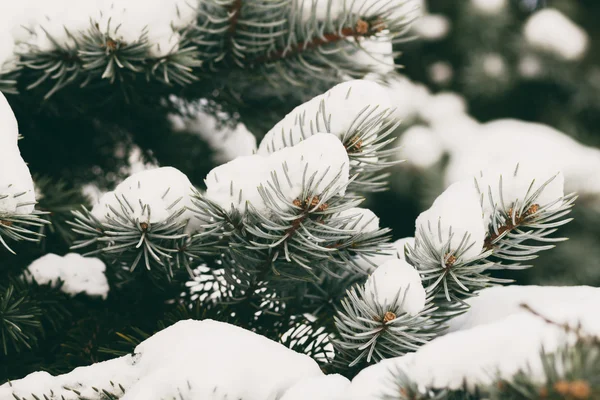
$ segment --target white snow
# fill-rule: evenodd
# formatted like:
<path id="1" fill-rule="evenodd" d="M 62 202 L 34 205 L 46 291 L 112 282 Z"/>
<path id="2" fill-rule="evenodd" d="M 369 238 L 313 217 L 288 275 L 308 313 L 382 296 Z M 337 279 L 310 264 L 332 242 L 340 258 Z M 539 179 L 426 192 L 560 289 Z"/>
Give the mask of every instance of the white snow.
<path id="1" fill-rule="evenodd" d="M 303 379 L 287 390 L 281 400 L 304 400 L 308 399 L 313 400 L 345 400 L 344 393 L 350 385 L 350 381 L 346 378 L 338 374 L 319 376 Z"/>
<path id="2" fill-rule="evenodd" d="M 186 232 L 193 232 L 198 229 L 199 221 L 188 208 L 193 206 L 191 200 L 193 192 L 193 186 L 187 177 L 177 169 L 170 167 L 165 167 L 141 171 L 130 176 L 118 185 L 115 190 L 104 194 L 92 210 L 92 215 L 102 222 L 106 222 L 112 219 L 119 219 L 116 215 L 121 214 L 138 223 L 154 224 L 166 221 L 173 215 L 185 208 L 185 212 L 178 217 L 178 221 L 189 221 L 186 227 Z"/>
<path id="3" fill-rule="evenodd" d="M 419 125 L 414 125 L 402 134 L 399 140 L 399 157 L 407 161 L 410 165 L 423 169 L 431 167 L 437 163 L 443 157 L 444 150 L 436 134 L 430 128 Z"/>
<path id="4" fill-rule="evenodd" d="M 477 257 L 482 251 L 486 234 L 479 195 L 473 180 L 465 180 L 454 184 L 449 187 L 436 199 L 431 207 L 419 215 L 416 221 L 416 230 L 417 246 L 424 246 L 421 235 L 424 234 L 439 252 L 451 253 L 458 250 L 466 234 L 467 238 L 464 242 L 460 251 L 461 255 L 455 255 L 460 259 L 468 260 Z M 450 239 L 450 248 L 445 247 Z"/>
<path id="5" fill-rule="evenodd" d="M 400 388 L 396 385 L 394 377 L 399 370 L 404 369 L 404 365 L 414 356 L 414 353 L 409 353 L 402 357 L 396 358 L 385 359 L 360 371 L 353 379 L 350 385 L 346 390 L 344 399 L 349 400 L 378 400 L 397 397 L 397 392 Z"/>
<path id="6" fill-rule="evenodd" d="M 446 16 L 439 14 L 425 14 L 415 22 L 413 26 L 417 34 L 423 39 L 431 41 L 440 40 L 447 36 L 450 30 L 450 21 Z"/>
<path id="7" fill-rule="evenodd" d="M 566 192 L 576 191 L 581 194 L 600 194 L 600 179 L 595 172 L 600 169 L 600 149 L 584 146 L 562 132 L 542 124 L 506 119 L 476 126 L 471 134 L 455 138 L 455 144 L 447 170 L 445 179 L 447 184 L 478 175 L 483 166 L 493 170 L 510 170 L 518 164 L 527 162 L 543 173 L 541 178 L 551 176 L 560 170 L 564 175 Z"/>
<path id="8" fill-rule="evenodd" d="M 448 119 L 463 115 L 466 113 L 466 101 L 460 95 L 449 92 L 443 92 L 431 96 L 423 106 L 419 110 L 419 114 L 421 118 L 430 123 L 443 122 Z"/>
<path id="9" fill-rule="evenodd" d="M 232 207 L 244 213 L 247 201 L 260 212 L 268 213 L 270 207 L 284 207 L 286 201 L 290 203 L 297 199 L 302 200 L 303 186 L 308 187 L 311 177 L 315 177 L 310 187 L 313 195 L 332 194 L 336 193 L 343 194 L 349 178 L 349 160 L 345 148 L 335 134 L 319 133 L 297 143 L 294 147 L 286 147 L 269 155 L 257 155 L 237 158 L 210 171 L 205 181 L 207 186 L 206 197 L 228 211 Z M 276 180 L 280 186 L 284 199 L 274 195 L 273 200 L 274 204 L 267 204 L 260 195 L 259 187 L 269 188 Z"/>
<path id="10" fill-rule="evenodd" d="M 336 218 L 340 219 L 345 227 L 345 229 L 351 230 L 360 233 L 368 233 L 377 231 L 379 228 L 379 219 L 370 209 L 355 207 L 343 211 L 336 214 Z"/>
<path id="11" fill-rule="evenodd" d="M 394 242 L 394 246 L 396 249 L 396 253 L 398 258 L 402 260 L 406 260 L 405 255 L 405 247 L 407 246 L 412 249 L 415 245 L 415 238 L 413 237 L 405 237 L 407 238 L 398 239 L 398 240 Z"/>
<path id="12" fill-rule="evenodd" d="M 295 145 L 304 139 L 319 132 L 326 132 L 331 133 L 342 139 L 351 128 L 356 126 L 355 120 L 360 117 L 364 118 L 372 111 L 371 117 L 381 113 L 390 112 L 392 108 L 387 89 L 375 82 L 364 80 L 354 80 L 341 83 L 324 93 L 297 107 L 267 133 L 259 145 L 258 154 L 265 155 L 289 146 Z M 370 127 L 369 131 L 377 130 L 378 126 Z"/>
<path id="13" fill-rule="evenodd" d="M 0 92 L 0 215 L 5 214 L 19 214 L 23 215 L 32 213 L 36 202 L 34 184 L 29 169 L 27 165 L 21 156 L 18 146 L 18 124 L 13 112 L 4 95 Z"/>
<path id="14" fill-rule="evenodd" d="M 560 200 L 564 195 L 564 176 L 558 171 L 534 164 L 527 159 L 517 165 L 513 165 L 503 169 L 490 169 L 483 171 L 477 178 L 478 186 L 483 196 L 483 202 L 484 220 L 488 220 L 495 210 L 509 211 L 515 203 L 523 201 L 527 198 L 532 197 L 540 188 L 544 187 L 532 204 L 536 204 L 542 208 L 555 209 L 561 206 Z"/>
<path id="15" fill-rule="evenodd" d="M 486 14 L 495 14 L 501 11 L 505 8 L 507 4 L 507 0 L 471 0 L 472 5 L 474 6 L 476 10 L 480 11 Z"/>
<path id="16" fill-rule="evenodd" d="M 106 265 L 99 259 L 95 258 L 87 258 L 75 253 L 71 253 L 62 257 L 55 254 L 47 254 L 31 263 L 27 268 L 27 272 L 26 277 L 35 280 L 38 284 L 43 285 L 49 284 L 56 285 L 62 280 L 63 283 L 59 290 L 72 296 L 83 292 L 89 296 L 99 296 L 106 300 L 109 290 L 109 286 L 105 274 Z"/>
<path id="17" fill-rule="evenodd" d="M 176 114 L 168 115 L 174 131 L 179 132 L 188 132 L 200 136 L 209 146 L 216 153 L 212 156 L 215 162 L 221 164 L 232 160 L 238 157 L 251 155 L 255 153 L 257 148 L 256 138 L 246 127 L 242 122 L 238 123 L 235 127 L 225 126 L 220 126 L 217 118 L 202 109 L 202 101 L 187 103 L 173 96 L 169 99 L 180 108 L 182 115 Z M 221 115 L 226 118 L 230 116 L 225 115 Z"/>
<path id="18" fill-rule="evenodd" d="M 273 400 L 281 398 L 287 390 L 300 381 L 323 376 L 318 364 L 309 357 L 292 351 L 277 343 L 251 332 L 235 326 L 210 320 L 198 321 L 189 320 L 180 322 L 154 335 L 137 346 L 133 356 L 129 355 L 106 362 L 76 369 L 68 374 L 52 377 L 46 373 L 39 372 L 0 386 L 0 398 L 10 398 L 14 395 L 27 398 L 33 393 L 42 398 L 52 390 L 57 397 L 63 396 L 67 400 L 77 400 L 77 394 L 64 388 L 73 388 L 81 393 L 81 397 L 99 400 L 100 396 L 92 387 L 121 394 L 120 389 L 115 390 L 111 383 L 122 385 L 126 391 L 123 400 L 156 400 L 182 396 L 186 398 L 223 398 L 253 400 Z M 337 379 L 333 378 L 326 386 L 333 387 Z"/>
<path id="19" fill-rule="evenodd" d="M 22 41 L 45 51 L 55 50 L 57 46 L 73 48 L 75 44 L 75 38 L 95 24 L 104 33 L 108 33 L 113 39 L 129 43 L 138 42 L 143 35 L 147 36 L 150 46 L 149 57 L 163 57 L 178 48 L 180 38 L 179 31 L 196 21 L 197 11 L 192 2 L 185 0 L 104 0 L 90 1 L 68 0 L 24 0 L 17 3 L 3 2 L 0 6 L 0 14 L 5 13 L 11 16 L 11 24 L 6 27 L 18 42 Z"/>
<path id="20" fill-rule="evenodd" d="M 391 78 L 388 84 L 387 90 L 391 103 L 395 109 L 394 113 L 394 117 L 400 120 L 406 120 L 415 117 L 422 108 L 424 108 L 430 97 L 429 89 L 424 85 L 413 82 L 404 76 L 397 73 L 392 80 Z"/>
<path id="21" fill-rule="evenodd" d="M 382 264 L 370 275 L 365 284 L 365 290 L 366 296 L 372 296 L 375 302 L 381 306 L 397 312 L 395 313 L 405 312 L 411 315 L 416 315 L 424 308 L 426 294 L 421 281 L 418 271 L 404 260 L 396 259 L 392 259 Z"/>
<path id="22" fill-rule="evenodd" d="M 551 8 L 544 8 L 531 16 L 526 22 L 524 26 L 524 35 L 527 42 L 533 46 L 542 50 L 550 52 L 566 60 L 577 60 L 583 57 L 589 45 L 589 39 L 586 32 L 558 10 Z"/>
<path id="23" fill-rule="evenodd" d="M 511 315 L 523 312 L 522 304 L 526 304 L 541 315 L 559 322 L 568 322 L 570 326 L 576 326 L 580 321 L 584 330 L 588 332 L 600 332 L 600 320 L 586 315 L 587 310 L 593 310 L 600 302 L 600 289 L 588 286 L 556 287 L 552 286 L 498 286 L 484 289 L 478 292 L 477 296 L 466 300 L 470 307 L 466 313 L 451 320 L 449 324 L 449 331 L 464 330 L 501 320 Z"/>
<path id="24" fill-rule="evenodd" d="M 355 42 L 358 41 L 358 48 L 351 56 L 354 63 L 362 65 L 374 73 L 383 74 L 389 73 L 395 70 L 394 56 L 392 43 L 391 39 L 383 37 L 379 38 L 375 37 L 376 38 L 366 38 L 348 39 Z"/>
<path id="25" fill-rule="evenodd" d="M 566 336 L 561 328 L 549 325 L 541 319 L 524 312 L 507 317 L 502 320 L 463 331 L 454 332 L 438 338 L 421 347 L 405 365 L 405 369 L 412 380 L 422 387 L 460 389 L 465 382 L 471 390 L 476 385 L 488 385 L 494 380 L 497 371 L 502 378 L 508 378 L 522 368 L 530 367 L 529 377 L 539 381 L 542 377 L 542 367 L 539 354 L 542 346 L 548 351 L 554 350 L 564 341 Z"/>
<path id="26" fill-rule="evenodd" d="M 3 67 L 5 63 L 6 63 L 13 57 L 13 53 L 14 43 L 10 36 L 4 33 L 0 32 L 0 73 L 2 73 L 4 69 Z M 0 24 L 2 23 L 0 20 Z"/>

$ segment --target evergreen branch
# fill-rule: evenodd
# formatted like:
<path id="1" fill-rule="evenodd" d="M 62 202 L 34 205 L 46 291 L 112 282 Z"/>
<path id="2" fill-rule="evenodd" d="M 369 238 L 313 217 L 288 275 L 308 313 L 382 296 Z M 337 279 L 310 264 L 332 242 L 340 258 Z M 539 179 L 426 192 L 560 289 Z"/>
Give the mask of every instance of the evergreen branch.
<path id="1" fill-rule="evenodd" d="M 19 75 L 18 69 L 17 68 L 6 71 L 1 70 L 3 68 L 0 64 L 0 92 L 7 94 L 18 94 L 17 84 Z"/>
<path id="2" fill-rule="evenodd" d="M 83 206 L 81 210 L 72 211 L 75 220 L 67 222 L 78 236 L 72 248 L 76 249 L 94 246 L 94 250 L 90 251 L 86 255 L 102 254 L 118 264 L 127 266 L 132 273 L 142 261 L 148 271 L 154 270 L 160 272 L 159 276 L 172 278 L 174 274 L 173 268 L 185 268 L 193 276 L 190 264 L 202 254 L 210 254 L 206 244 L 190 238 L 184 231 L 188 221 L 180 221 L 180 216 L 185 212 L 185 208 L 174 208 L 168 218 L 163 221 L 152 223 L 140 221 L 129 214 L 127 206 L 127 199 L 119 200 L 122 209 L 112 209 L 112 215 L 108 216 L 106 222 L 102 222 L 95 218 L 89 210 Z"/>
<path id="3" fill-rule="evenodd" d="M 254 65 L 269 63 L 283 60 L 297 56 L 307 51 L 315 50 L 326 45 L 333 44 L 352 38 L 365 37 L 369 37 L 377 33 L 380 29 L 373 29 L 368 22 L 359 19 L 354 27 L 345 27 L 338 31 L 325 33 L 318 37 L 313 38 L 312 40 L 295 44 L 282 49 L 275 50 L 266 55 L 257 58 L 249 64 Z"/>
<path id="4" fill-rule="evenodd" d="M 0 338 L 4 355 L 8 354 L 9 348 L 18 352 L 24 347 L 30 350 L 37 342 L 37 337 L 41 332 L 42 327 L 41 322 L 42 310 L 31 302 L 26 295 L 22 295 L 16 292 L 14 285 L 9 285 L 5 290 L 0 289 Z"/>
<path id="5" fill-rule="evenodd" d="M 565 217 L 571 210 L 578 195 L 573 193 L 561 198 L 550 204 L 540 207 L 535 201 L 542 191 L 537 192 L 527 196 L 523 201 L 508 205 L 508 209 L 497 209 L 494 213 L 485 244 L 486 249 L 492 250 L 490 259 L 497 259 L 497 268 L 527 268 L 518 262 L 533 259 L 537 257 L 536 253 L 553 248 L 552 243 L 567 240 L 563 238 L 551 238 L 550 235 L 556 232 L 557 228 L 573 220 Z M 517 262 L 507 265 L 501 262 L 503 260 Z M 539 242 L 543 245 L 527 244 L 523 242 Z"/>
<path id="6" fill-rule="evenodd" d="M 363 285 L 357 285 L 347 291 L 347 296 L 341 303 L 342 307 L 335 319 L 335 325 L 338 331 L 338 337 L 334 342 L 336 353 L 335 363 L 345 368 L 368 363 L 377 362 L 390 357 L 397 357 L 416 350 L 439 334 L 444 329 L 441 325 L 432 320 L 431 315 L 436 310 L 431 301 L 419 314 L 412 316 L 402 311 L 402 306 L 404 299 L 397 301 L 405 294 L 397 293 L 395 298 L 383 305 L 378 303 L 372 293 L 368 294 Z"/>
<path id="7" fill-rule="evenodd" d="M 41 217 L 47 213 L 39 211 L 35 211 L 30 214 L 16 214 L 0 213 L 0 245 L 13 254 L 15 253 L 8 244 L 6 239 L 18 242 L 18 241 L 39 242 L 44 236 L 42 232 L 44 226 L 50 223 Z"/>

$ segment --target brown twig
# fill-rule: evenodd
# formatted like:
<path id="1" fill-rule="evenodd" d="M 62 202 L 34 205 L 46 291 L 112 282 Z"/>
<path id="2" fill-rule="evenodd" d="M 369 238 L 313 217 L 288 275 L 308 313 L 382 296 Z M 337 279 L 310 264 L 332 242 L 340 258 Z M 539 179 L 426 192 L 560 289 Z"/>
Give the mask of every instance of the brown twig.
<path id="1" fill-rule="evenodd" d="M 362 20 L 357 21 L 356 26 L 343 28 L 341 31 L 334 33 L 326 33 L 321 37 L 314 38 L 313 40 L 306 42 L 299 43 L 283 50 L 277 50 L 269 54 L 260 57 L 254 60 L 253 64 L 267 63 L 289 58 L 309 50 L 317 48 L 327 44 L 335 43 L 349 38 L 366 37 L 370 36 L 378 31 L 380 29 L 374 29 L 368 22 L 361 19 Z"/>

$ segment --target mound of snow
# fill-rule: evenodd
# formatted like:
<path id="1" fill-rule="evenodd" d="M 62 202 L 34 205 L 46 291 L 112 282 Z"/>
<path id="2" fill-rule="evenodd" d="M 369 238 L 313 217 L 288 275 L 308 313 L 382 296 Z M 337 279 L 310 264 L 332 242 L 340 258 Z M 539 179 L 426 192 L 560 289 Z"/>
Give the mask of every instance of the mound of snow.
<path id="1" fill-rule="evenodd" d="M 39 285 L 51 284 L 55 285 L 62 281 L 60 289 L 63 292 L 72 295 L 84 293 L 90 296 L 99 296 L 106 300 L 109 290 L 109 286 L 105 274 L 106 266 L 100 259 L 94 258 L 86 258 L 74 253 L 70 253 L 62 257 L 55 254 L 47 254 L 31 263 L 27 268 L 27 272 L 26 277 L 35 280 Z"/>
<path id="2" fill-rule="evenodd" d="M 205 181 L 207 187 L 206 198 L 216 203 L 227 211 L 233 207 L 243 213 L 248 202 L 261 213 L 268 213 L 272 207 L 284 208 L 295 200 L 308 200 L 301 198 L 305 190 L 311 195 L 321 196 L 325 193 L 331 195 L 336 193 L 343 194 L 349 179 L 349 160 L 347 152 L 340 140 L 334 135 L 326 133 L 317 133 L 291 147 L 285 147 L 271 154 L 261 153 L 253 156 L 239 157 L 210 171 Z M 282 195 L 273 194 L 269 202 L 259 193 L 262 188 L 275 192 L 276 187 Z"/>
<path id="3" fill-rule="evenodd" d="M 419 215 L 416 221 L 416 230 L 417 246 L 424 246 L 425 240 L 434 246 L 441 256 L 443 252 L 450 254 L 458 250 L 457 257 L 468 259 L 476 258 L 482 251 L 486 234 L 483 217 L 483 213 L 478 192 L 472 180 L 465 180 L 454 184 L 447 188 L 434 202 L 430 208 Z M 449 248 L 446 247 L 449 242 Z"/>
<path id="4" fill-rule="evenodd" d="M 23 215 L 32 213 L 36 202 L 34 185 L 29 168 L 21 156 L 18 146 L 18 125 L 14 114 L 4 95 L 0 92 L 0 216 L 3 214 L 19 214 Z"/>
<path id="5" fill-rule="evenodd" d="M 388 113 L 393 109 L 386 89 L 377 83 L 366 80 L 354 80 L 339 84 L 326 92 L 297 107 L 272 128 L 265 136 L 259 145 L 258 154 L 266 155 L 296 144 L 313 135 L 320 132 L 332 133 L 342 140 L 351 129 L 356 128 L 356 124 L 368 116 L 372 117 L 381 113 Z M 369 131 L 377 130 L 379 125 L 369 126 Z"/>
<path id="6" fill-rule="evenodd" d="M 193 186 L 185 174 L 172 167 L 159 168 L 141 171 L 130 176 L 118 185 L 114 190 L 104 194 L 92 210 L 92 215 L 100 221 L 105 222 L 113 220 L 121 220 L 122 216 L 138 224 L 145 223 L 150 225 L 165 222 L 175 217 L 180 221 L 188 221 L 186 230 L 193 233 L 198 227 L 199 221 L 189 209 L 192 205 L 191 199 L 193 192 Z M 182 214 L 178 214 L 181 210 L 185 210 Z"/>
<path id="7" fill-rule="evenodd" d="M 254 333 L 235 326 L 210 320 L 198 321 L 188 320 L 179 322 L 147 339 L 135 348 L 134 354 L 85 367 L 76 368 L 72 372 L 54 377 L 44 372 L 36 372 L 24 378 L 0 386 L 0 398 L 30 398 L 34 394 L 42 399 L 53 392 L 55 397 L 70 400 L 81 398 L 96 398 L 104 390 L 121 396 L 124 390 L 123 400 L 158 400 L 166 398 L 221 398 L 253 400 L 278 399 L 297 383 L 302 382 L 310 386 L 310 379 L 317 379 L 323 375 L 316 362 L 309 357 L 292 351 L 281 345 Z M 336 377 L 317 384 L 332 387 L 342 383 Z"/>
<path id="8" fill-rule="evenodd" d="M 404 260 L 397 259 L 390 260 L 381 265 L 370 275 L 365 284 L 365 296 L 370 297 L 372 296 L 376 303 L 382 306 L 387 306 L 392 310 L 399 312 L 405 312 L 411 315 L 416 315 L 424 308 L 426 295 L 418 271 Z"/>

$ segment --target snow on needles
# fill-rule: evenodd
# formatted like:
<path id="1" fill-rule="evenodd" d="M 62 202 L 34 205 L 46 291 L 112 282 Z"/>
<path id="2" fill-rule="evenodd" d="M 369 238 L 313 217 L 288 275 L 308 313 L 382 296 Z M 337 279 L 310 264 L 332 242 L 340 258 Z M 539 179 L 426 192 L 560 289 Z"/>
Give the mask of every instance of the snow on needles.
<path id="1" fill-rule="evenodd" d="M 218 204 L 227 211 L 233 208 L 243 213 L 246 209 L 246 204 L 250 203 L 257 211 L 268 214 L 270 209 L 285 208 L 295 200 L 307 200 L 302 195 L 317 196 L 322 199 L 335 194 L 344 194 L 349 178 L 349 159 L 345 148 L 336 136 L 328 133 L 319 133 L 299 142 L 295 146 L 283 148 L 270 155 L 259 154 L 251 156 L 239 157 L 210 171 L 205 181 L 207 187 L 206 198 Z M 261 195 L 262 188 L 272 193 L 267 199 Z"/>
<path id="2" fill-rule="evenodd" d="M 342 211 L 335 216 L 346 223 L 346 229 L 362 233 L 367 233 L 377 231 L 379 228 L 379 218 L 369 209 L 355 207 Z"/>
<path id="3" fill-rule="evenodd" d="M 483 213 L 479 194 L 472 180 L 465 180 L 454 184 L 447 188 L 434 202 L 430 208 L 419 215 L 416 221 L 416 232 L 417 246 L 427 246 L 426 242 L 434 247 L 439 253 L 452 254 L 458 258 L 462 258 L 466 260 L 477 257 L 482 251 L 486 234 L 483 217 Z"/>
<path id="4" fill-rule="evenodd" d="M 138 42 L 145 34 L 150 45 L 149 57 L 162 57 L 177 49 L 180 38 L 179 31 L 195 22 L 197 15 L 197 11 L 188 0 L 103 0 L 88 1 L 72 0 L 24 0 L 19 2 L 3 2 L 0 6 L 0 14 L 12 15 L 11 21 L 12 25 L 8 25 L 9 32 L 13 34 L 17 43 L 21 42 L 32 45 L 44 51 L 53 51 L 57 46 L 72 48 L 79 33 L 87 31 L 95 24 L 103 33 L 107 33 L 114 39 L 129 43 Z"/>
<path id="5" fill-rule="evenodd" d="M 476 178 L 478 186 L 483 198 L 482 206 L 486 223 L 496 209 L 508 212 L 516 204 L 521 204 L 531 198 L 531 204 L 536 204 L 541 208 L 555 209 L 561 206 L 560 200 L 564 197 L 564 175 L 559 171 L 541 167 L 527 160 L 514 166 L 502 169 L 491 169 L 485 170 Z"/>
<path id="6" fill-rule="evenodd" d="M 426 293 L 421 281 L 418 271 L 404 260 L 396 259 L 392 259 L 382 264 L 370 275 L 365 284 L 365 292 L 368 297 L 372 296 L 375 302 L 381 306 L 393 311 L 397 314 L 405 312 L 413 316 L 417 314 L 424 308 L 425 304 Z"/>
<path id="7" fill-rule="evenodd" d="M 0 217 L 4 214 L 30 214 L 33 212 L 35 203 L 35 193 L 34 184 L 29 169 L 27 165 L 21 156 L 18 146 L 18 124 L 13 112 L 4 95 L 0 92 Z"/>
<path id="8" fill-rule="evenodd" d="M 586 32 L 580 27 L 574 23 L 558 10 L 550 8 L 544 8 L 531 16 L 527 21 L 524 27 L 524 34 L 525 38 L 529 44 L 542 50 L 550 52 L 566 60 L 577 60 L 583 57 L 589 45 L 589 39 Z"/>
<path id="9" fill-rule="evenodd" d="M 115 190 L 104 194 L 92 210 L 92 215 L 102 222 L 109 222 L 113 220 L 122 220 L 122 215 L 131 222 L 138 223 L 154 224 L 166 222 L 175 217 L 179 221 L 187 221 L 186 232 L 193 232 L 197 227 L 199 221 L 189 209 L 192 205 L 191 198 L 194 188 L 186 175 L 171 166 L 138 172 L 130 176 L 117 186 Z"/>
<path id="10" fill-rule="evenodd" d="M 106 268 L 105 264 L 99 259 L 95 258 L 85 258 L 78 254 L 70 253 L 62 257 L 55 254 L 48 254 L 36 260 L 31 264 L 27 268 L 26 278 L 31 278 L 41 285 L 49 284 L 56 285 L 61 282 L 60 290 L 65 293 L 72 295 L 84 293 L 90 296 L 99 296 L 106 300 L 109 290 L 109 286 L 104 272 Z"/>
<path id="11" fill-rule="evenodd" d="M 389 113 L 392 107 L 387 90 L 375 82 L 364 80 L 354 80 L 339 84 L 326 92 L 297 107 L 271 129 L 265 136 L 259 146 L 258 153 L 264 155 L 274 152 L 288 146 L 293 146 L 306 138 L 319 132 L 329 132 L 344 140 L 350 129 L 355 128 L 357 121 L 360 117 L 365 118 L 368 114 L 372 117 L 380 113 Z M 370 126 L 369 130 L 376 130 L 379 126 Z"/>
<path id="12" fill-rule="evenodd" d="M 122 400 L 157 400 L 167 398 L 222 398 L 252 400 L 278 399 L 283 397 L 287 390 L 298 382 L 324 376 L 318 364 L 308 356 L 297 353 L 277 343 L 252 332 L 229 324 L 208 320 L 199 321 L 185 320 L 160 331 L 137 346 L 133 354 L 109 361 L 78 368 L 67 374 L 54 377 L 44 372 L 37 372 L 26 377 L 0 386 L 0 398 L 29 398 L 32 393 L 41 398 L 53 391 L 55 397 L 67 400 L 82 398 L 96 398 L 103 390 L 118 394 Z M 74 388 L 78 394 L 66 388 Z M 125 390 L 124 396 L 119 385 Z"/>

